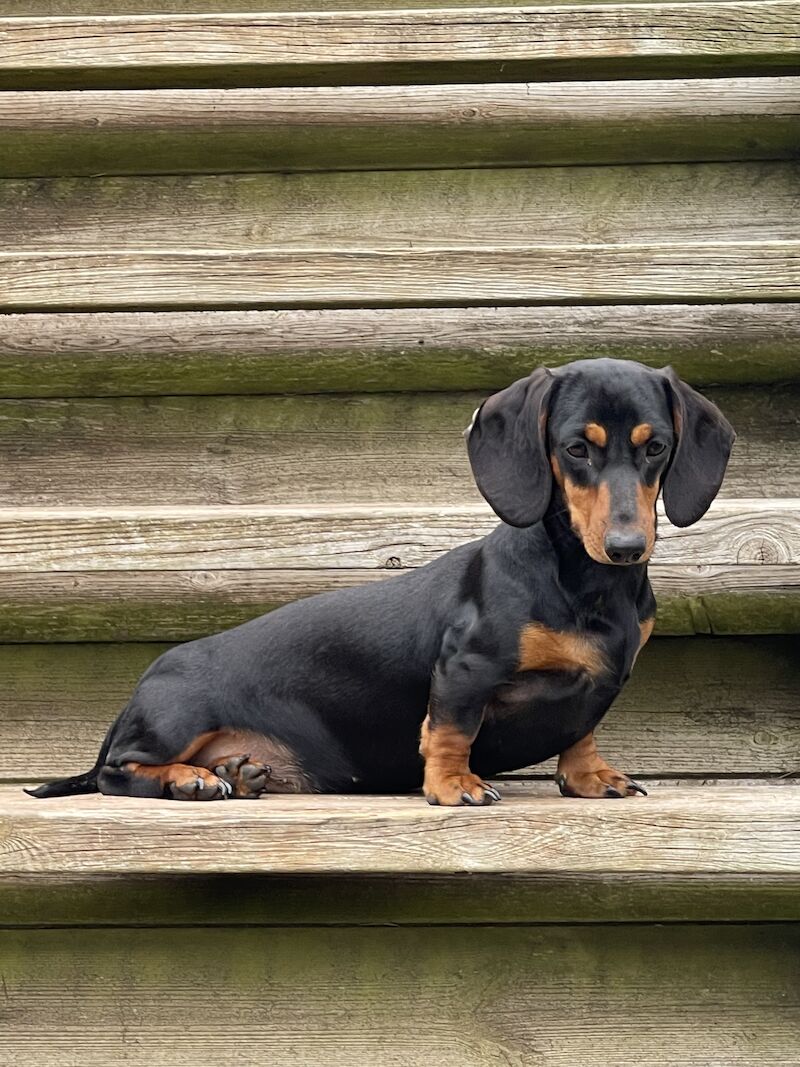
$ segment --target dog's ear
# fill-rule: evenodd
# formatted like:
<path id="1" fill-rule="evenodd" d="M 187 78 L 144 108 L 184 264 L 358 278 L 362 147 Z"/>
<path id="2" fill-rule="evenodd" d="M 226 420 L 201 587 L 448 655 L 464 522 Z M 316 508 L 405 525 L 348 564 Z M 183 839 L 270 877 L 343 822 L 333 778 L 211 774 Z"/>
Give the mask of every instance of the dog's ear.
<path id="1" fill-rule="evenodd" d="M 674 428 L 677 438 L 672 457 L 663 482 L 663 499 L 667 517 L 675 526 L 686 527 L 696 522 L 705 514 L 720 488 L 736 434 L 731 425 L 716 406 L 681 380 L 671 368 L 667 367 L 660 372 L 666 377 L 671 397 Z"/>
<path id="2" fill-rule="evenodd" d="M 476 412 L 467 434 L 468 454 L 478 488 L 498 516 L 507 524 L 517 527 L 531 526 L 542 518 L 550 501 L 552 489 L 552 477 L 546 445 L 547 400 L 554 378 L 547 368 L 539 368 L 526 378 L 520 380 L 487 399 Z"/>

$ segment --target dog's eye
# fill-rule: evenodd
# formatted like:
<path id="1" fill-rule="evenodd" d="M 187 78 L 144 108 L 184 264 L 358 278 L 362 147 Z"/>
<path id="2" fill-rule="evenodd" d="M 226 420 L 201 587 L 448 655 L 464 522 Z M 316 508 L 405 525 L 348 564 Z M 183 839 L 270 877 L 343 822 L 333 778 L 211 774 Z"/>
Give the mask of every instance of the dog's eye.
<path id="1" fill-rule="evenodd" d="M 588 449 L 585 443 L 581 442 L 575 442 L 566 448 L 567 453 L 574 458 L 588 458 Z"/>
<path id="2" fill-rule="evenodd" d="M 663 443 L 656 441 L 651 441 L 647 444 L 646 451 L 646 455 L 649 457 L 655 457 L 660 455 L 665 451 L 666 447 Z"/>

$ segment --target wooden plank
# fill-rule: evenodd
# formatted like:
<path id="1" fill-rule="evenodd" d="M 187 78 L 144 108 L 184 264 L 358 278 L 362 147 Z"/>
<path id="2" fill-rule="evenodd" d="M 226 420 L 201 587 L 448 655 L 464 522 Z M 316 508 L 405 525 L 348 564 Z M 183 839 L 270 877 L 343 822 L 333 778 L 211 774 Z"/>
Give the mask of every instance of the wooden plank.
<path id="1" fill-rule="evenodd" d="M 675 70 L 681 74 L 754 68 L 776 70 L 800 63 L 800 5 L 794 0 L 752 2 L 687 4 L 580 6 L 556 8 L 436 10 L 256 15 L 244 18 L 240 15 L 87 16 L 56 19 L 26 18 L 0 21 L 0 86 L 11 89 L 83 87 L 277 85 L 400 81 L 524 79 L 553 77 L 626 76 Z"/>
<path id="2" fill-rule="evenodd" d="M 194 89 L 7 92 L 0 94 L 0 132 L 6 149 L 0 161 L 0 174 L 7 177 L 236 171 L 370 169 L 417 167 L 459 167 L 796 158 L 800 77 L 677 79 L 630 82 L 621 94 L 618 81 L 473 85 L 315 87 L 256 89 Z"/>
<path id="3" fill-rule="evenodd" d="M 76 12 L 76 0 L 0 0 L 0 16 L 28 17 L 32 15 L 68 17 L 85 14 L 110 16 L 152 14 L 186 14 L 186 0 L 80 0 L 80 11 Z M 192 0 L 192 12 L 196 14 L 287 12 L 319 12 L 321 0 Z M 406 10 L 429 9 L 433 6 L 430 0 L 329 0 L 325 0 L 324 11 L 345 11 Z M 483 0 L 480 8 L 527 8 L 531 6 L 531 0 Z M 435 7 L 443 10 L 474 8 L 477 0 L 437 0 Z M 560 0 L 552 5 L 549 1 L 536 7 L 556 7 L 576 5 L 583 7 L 605 4 L 609 0 Z M 627 3 L 660 4 L 664 0 L 627 0 Z M 708 0 L 685 0 L 686 4 L 705 3 Z"/>
<path id="4" fill-rule="evenodd" d="M 350 304 L 387 305 L 395 304 L 578 303 L 602 302 L 796 300 L 800 295 L 800 240 L 725 244 L 541 246 L 513 249 L 464 247 L 414 250 L 290 251 L 274 249 L 236 253 L 205 251 L 153 252 L 120 252 L 0 253 L 0 299 L 7 310 L 52 309 L 196 308 L 203 306 L 340 306 Z"/>
<path id="5" fill-rule="evenodd" d="M 797 637 L 656 639 L 644 650 L 631 679 L 598 733 L 602 750 L 609 760 L 644 779 L 727 775 L 772 777 L 800 772 L 800 711 L 797 700 L 800 671 Z M 139 676 L 167 646 L 132 642 L 116 644 L 0 645 L 3 686 L 0 692 L 0 732 L 3 753 L 2 780 L 36 782 L 92 767 L 109 723 L 127 701 Z M 556 768 L 552 761 L 527 770 L 527 776 L 552 778 Z"/>
<path id="6" fill-rule="evenodd" d="M 339 505 L 305 507 L 259 506 L 100 508 L 7 508 L 0 512 L 0 572 L 138 569 L 143 570 L 275 568 L 391 568 L 423 565 L 449 549 L 488 533 L 498 522 L 487 506 Z M 663 516 L 653 561 L 671 565 L 800 564 L 800 501 L 793 499 L 717 501 L 697 525 L 681 530 L 668 524 Z"/>
<path id="7" fill-rule="evenodd" d="M 380 569 L 239 569 L 63 571 L 5 572 L 0 593 L 0 641 L 78 641 L 187 640 L 236 625 L 297 598 L 385 579 L 398 572 L 392 566 Z M 652 565 L 650 572 L 658 600 L 657 632 L 663 635 L 800 633 L 800 575 L 794 566 L 747 564 L 728 565 Z"/>
<path id="8" fill-rule="evenodd" d="M 499 389 L 542 362 L 553 366 L 598 355 L 637 359 L 657 368 L 668 363 L 694 384 L 768 382 L 800 378 L 800 304 L 750 304 L 708 306 L 531 307 L 283 311 L 120 312 L 113 313 L 0 315 L 0 392 L 7 397 L 248 393 L 393 392 L 412 390 Z"/>
<path id="9" fill-rule="evenodd" d="M 318 874 L 329 873 L 442 874 L 463 872 L 547 874 L 554 871 L 625 876 L 631 871 L 671 874 L 743 874 L 768 879 L 775 874 L 800 876 L 800 859 L 795 845 L 800 827 L 800 790 L 791 787 L 710 789 L 698 804 L 693 790 L 663 787 L 655 796 L 616 805 L 554 797 L 551 783 L 538 796 L 506 784 L 502 803 L 493 809 L 449 809 L 428 806 L 420 796 L 376 797 L 273 795 L 262 803 L 196 804 L 91 796 L 38 802 L 15 787 L 4 787 L 0 804 L 0 873 L 13 875 L 90 873 L 169 874 L 255 873 Z"/>
<path id="10" fill-rule="evenodd" d="M 480 501 L 470 472 L 462 431 L 486 393 L 425 394 L 395 395 L 125 398 L 78 400 L 0 401 L 0 506 L 256 504 L 271 500 L 296 505 L 340 503 L 344 492 L 349 503 L 382 503 L 389 487 L 393 498 L 421 504 L 466 504 Z M 792 465 L 776 462 L 776 456 L 791 454 L 800 439 L 800 389 L 785 385 L 758 389 L 707 389 L 705 394 L 722 408 L 738 432 L 736 448 L 722 488 L 723 497 L 800 497 L 800 473 Z"/>
<path id="11" fill-rule="evenodd" d="M 772 875 L 768 881 L 745 875 L 689 875 L 682 878 L 630 873 L 624 881 L 601 875 L 540 876 L 468 875 L 422 876 L 294 877 L 238 875 L 136 877 L 94 874 L 90 876 L 4 876 L 0 883 L 0 907 L 5 927 L 92 927 L 191 926 L 238 927 L 279 926 L 448 925 L 613 922 L 728 922 L 796 921 L 800 918 L 800 878 Z"/>
<path id="12" fill-rule="evenodd" d="M 174 1064 L 178 1048 L 190 1063 L 211 1060 L 223 1067 L 241 1064 L 244 1051 L 266 1045 L 276 1060 L 291 1067 L 324 1062 L 332 1067 L 384 1063 L 405 1067 L 517 1064 L 566 1067 L 597 1062 L 598 1048 L 615 1045 L 641 1067 L 723 1063 L 728 1067 L 792 1067 L 800 1038 L 800 1000 L 797 980 L 798 926 L 678 926 L 535 927 L 456 929 L 191 929 L 75 930 L 3 931 L 0 935 L 6 985 L 4 1040 L 12 1063 L 46 1063 L 50 1067 L 73 1067 L 78 1040 L 82 1065 L 100 1067 L 116 1061 L 159 1067 Z M 211 981 L 201 961 L 215 972 Z"/>
<path id="13" fill-rule="evenodd" d="M 201 234 L 203 251 L 293 250 L 364 251 L 477 247 L 518 249 L 540 245 L 545 233 L 547 245 L 748 243 L 798 239 L 800 235 L 800 163 L 756 162 L 594 167 L 274 174 L 235 174 L 0 181 L 0 245 L 8 252 L 98 251 L 195 251 Z"/>

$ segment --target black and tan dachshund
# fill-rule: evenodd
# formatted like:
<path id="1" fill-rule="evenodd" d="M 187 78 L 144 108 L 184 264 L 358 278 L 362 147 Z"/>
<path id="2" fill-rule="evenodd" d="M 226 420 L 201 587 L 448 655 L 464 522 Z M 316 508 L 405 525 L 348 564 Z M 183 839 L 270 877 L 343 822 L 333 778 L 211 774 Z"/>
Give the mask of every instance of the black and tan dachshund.
<path id="1" fill-rule="evenodd" d="M 176 647 L 160 657 L 143 675 L 130 701 L 109 730 L 93 770 L 34 789 L 37 798 L 87 793 L 197 800 L 255 797 L 272 792 L 397 793 L 422 788 L 430 804 L 490 804 L 500 796 L 485 778 L 559 756 L 557 781 L 563 795 L 596 798 L 644 794 L 642 787 L 599 757 L 593 732 L 617 696 L 653 626 L 655 603 L 646 568 L 656 537 L 656 500 L 661 488 L 670 522 L 683 528 L 701 519 L 720 488 L 735 434 L 721 412 L 668 369 L 657 371 L 633 362 L 598 359 L 535 372 L 485 400 L 466 433 L 469 456 L 478 488 L 503 522 L 487 536 L 450 551 L 425 567 L 390 580 L 303 599 L 226 632 Z"/>

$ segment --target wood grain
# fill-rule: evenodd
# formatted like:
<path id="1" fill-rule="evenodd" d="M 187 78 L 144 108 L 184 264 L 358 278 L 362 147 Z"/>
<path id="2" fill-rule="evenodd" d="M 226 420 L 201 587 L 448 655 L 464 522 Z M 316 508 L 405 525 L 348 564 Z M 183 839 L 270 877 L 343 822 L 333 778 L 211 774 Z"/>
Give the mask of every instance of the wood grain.
<path id="1" fill-rule="evenodd" d="M 37 801 L 13 787 L 4 788 L 0 805 L 0 872 L 4 874 L 144 873 L 348 873 L 439 874 L 463 872 L 544 874 L 555 871 L 625 876 L 632 870 L 670 875 L 704 873 L 800 876 L 796 839 L 800 828 L 800 790 L 792 788 L 721 788 L 705 792 L 700 804 L 693 790 L 663 788 L 656 796 L 620 804 L 563 800 L 547 788 L 547 796 L 518 795 L 508 784 L 502 804 L 492 809 L 451 809 L 431 807 L 420 797 L 272 796 L 262 803 L 188 804 L 95 796 Z"/>
<path id="2" fill-rule="evenodd" d="M 788 77 L 648 80 L 626 83 L 624 95 L 614 81 L 474 85 L 316 87 L 257 89 L 195 89 L 4 92 L 0 96 L 0 132 L 5 146 L 0 173 L 8 177 L 58 175 L 293 170 L 382 169 L 397 167 L 459 167 L 796 158 L 800 78 Z"/>
<path id="3" fill-rule="evenodd" d="M 13 89 L 74 86 L 309 84 L 331 79 L 337 85 L 363 81 L 544 77 L 579 71 L 582 78 L 600 72 L 628 75 L 678 66 L 682 74 L 756 64 L 773 70 L 800 60 L 800 6 L 793 0 L 767 0 L 761 3 L 729 3 L 590 6 L 504 10 L 461 9 L 444 15 L 442 11 L 318 12 L 306 14 L 184 16 L 33 18 L 0 21 L 0 85 Z"/>
<path id="4" fill-rule="evenodd" d="M 206 306 L 317 306 L 466 303 L 584 303 L 599 302 L 796 300 L 800 295 L 800 240 L 725 244 L 549 246 L 489 249 L 464 247 L 398 251 L 287 251 L 275 249 L 237 253 L 199 251 L 163 252 L 120 252 L 0 253 L 0 305 L 8 310 L 38 309 L 195 308 Z"/>
<path id="5" fill-rule="evenodd" d="M 668 363 L 694 384 L 768 382 L 800 378 L 800 303 L 799 304 L 685 305 L 326 310 L 154 312 L 0 315 L 0 392 L 6 397 L 248 393 L 391 392 L 414 390 L 499 389 L 540 363 L 554 365 L 598 355 L 637 359 L 657 368 Z"/>
<path id="6" fill-rule="evenodd" d="M 265 397 L 186 397 L 0 401 L 0 506 L 256 504 L 274 500 L 286 505 L 349 503 L 382 503 L 388 495 L 417 504 L 466 504 L 480 501 L 467 460 L 462 431 L 486 393 Z M 722 488 L 724 498 L 800 496 L 800 471 L 775 459 L 792 453 L 800 438 L 800 389 L 787 386 L 748 389 L 706 389 L 706 395 L 721 407 L 737 430 L 737 445 Z"/>
<path id="7" fill-rule="evenodd" d="M 414 505 L 348 506 L 339 504 L 296 509 L 282 506 L 95 508 L 5 508 L 0 514 L 0 572 L 128 569 L 155 570 L 235 568 L 392 568 L 424 565 L 451 548 L 489 532 L 498 521 L 486 505 L 429 508 Z M 681 531 L 663 520 L 653 560 L 660 564 L 800 564 L 800 502 L 794 499 L 751 500 L 717 501 L 699 524 Z"/>
<path id="8" fill-rule="evenodd" d="M 186 0 L 84 0 L 79 5 L 84 10 L 76 12 L 76 0 L 0 0 L 0 16 L 52 16 L 67 17 L 84 14 L 115 16 L 133 14 L 186 14 Z M 319 13 L 319 0 L 192 0 L 192 12 L 198 14 L 286 12 L 294 11 Z M 354 11 L 397 10 L 397 0 L 326 0 L 325 11 Z M 531 6 L 531 0 L 483 0 L 480 8 L 527 8 Z M 475 0 L 442 0 L 435 5 L 437 9 L 475 9 Z M 577 4 L 582 7 L 605 4 L 608 0 L 559 0 L 558 5 L 542 4 L 537 6 L 560 6 Z M 402 10 L 431 9 L 431 0 L 402 0 Z M 627 3 L 659 3 L 663 0 L 627 0 Z M 688 4 L 708 2 L 706 0 L 685 0 Z"/>
<path id="9" fill-rule="evenodd" d="M 139 570 L 4 572 L 0 597 L 0 641 L 64 641 L 186 640 L 237 625 L 298 598 L 388 578 L 399 572 L 391 566 L 384 569 L 248 569 Z M 783 565 L 739 564 L 732 566 L 700 565 L 654 565 L 649 569 L 658 600 L 657 633 L 663 635 L 796 633 L 800 628 L 800 576 L 796 567 Z"/>
<path id="10" fill-rule="evenodd" d="M 326 173 L 185 175 L 5 181 L 0 184 L 0 242 L 6 251 L 162 251 L 195 250 L 200 237 L 203 251 L 291 250 L 392 250 L 458 247 L 519 248 L 540 245 L 544 234 L 549 245 L 754 242 L 797 239 L 800 234 L 800 165 L 786 161 L 638 166 Z"/>
<path id="11" fill-rule="evenodd" d="M 632 677 L 599 731 L 599 746 L 607 759 L 629 772 L 649 779 L 700 776 L 772 777 L 800 773 L 800 709 L 797 702 L 800 668 L 795 635 L 780 637 L 654 639 L 642 653 Z M 42 781 L 52 777 L 73 774 L 92 766 L 109 723 L 126 703 L 139 676 L 168 645 L 130 642 L 115 644 L 0 644 L 3 686 L 0 690 L 0 778 L 4 781 Z M 527 770 L 524 775 L 552 779 L 556 766 L 552 761 Z"/>
<path id="12" fill-rule="evenodd" d="M 191 926 L 214 927 L 414 925 L 492 925 L 585 922 L 774 922 L 800 919 L 800 878 L 789 875 L 761 879 L 746 875 L 692 875 L 674 877 L 630 872 L 624 880 L 602 875 L 559 875 L 553 871 L 547 876 L 529 875 L 357 876 L 282 877 L 273 875 L 139 876 L 114 875 L 4 876 L 0 882 L 0 906 L 6 927 L 92 927 Z M 701 793 L 718 785 L 697 785 Z"/>
<path id="13" fill-rule="evenodd" d="M 661 1067 L 666 1053 L 682 1064 L 708 1064 L 721 1048 L 730 1067 L 790 1067 L 799 1027 L 795 974 L 796 928 L 646 928 L 620 933 L 608 928 L 476 930 L 468 934 L 445 930 L 211 931 L 203 935 L 205 949 L 219 961 L 213 991 L 196 969 L 175 966 L 196 951 L 197 931 L 129 931 L 118 936 L 116 952 L 110 952 L 102 931 L 7 932 L 2 935 L 2 951 L 8 957 L 11 1007 L 9 1048 L 27 1050 L 54 1067 L 71 1064 L 70 1025 L 79 1016 L 85 1037 L 84 1063 L 107 1064 L 109 1055 L 123 1055 L 131 1064 L 167 1065 L 170 1050 L 179 1044 L 189 1056 L 211 1056 L 223 1066 L 241 1062 L 241 1047 L 267 1040 L 281 1061 L 294 1066 L 325 1061 L 333 1066 L 383 1062 L 389 1048 L 396 1067 L 416 1067 L 434 1060 L 443 1067 L 528 1061 L 551 1067 L 588 1063 L 606 1034 L 612 1034 L 643 1067 Z M 24 1024 L 24 1007 L 41 1004 L 42 1021 L 35 1033 Z M 478 971 L 487 977 L 486 989 L 452 979 Z M 547 974 L 557 960 L 561 981 L 530 982 L 530 974 Z M 597 988 L 604 988 L 602 1008 L 597 1004 Z"/>
<path id="14" fill-rule="evenodd" d="M 4 1040 L 14 1063 L 74 1067 L 76 1039 L 80 1041 L 82 1065 L 97 1067 L 120 1061 L 139 1067 L 174 1065 L 176 1048 L 191 1062 L 211 1060 L 223 1067 L 242 1064 L 242 1051 L 267 1044 L 276 1060 L 291 1067 L 391 1063 L 393 1067 L 491 1067 L 502 1064 L 572 1067 L 597 1062 L 598 1048 L 613 1043 L 641 1067 L 704 1067 L 715 1062 L 730 1067 L 794 1067 L 800 1034 L 800 1006 L 796 971 L 799 942 L 797 925 L 702 927 L 682 924 L 667 927 L 523 926 L 500 929 L 228 929 L 3 931 L 0 935 L 6 985 Z M 213 983 L 199 961 L 213 960 Z"/>

